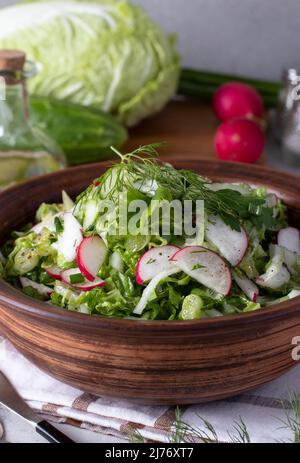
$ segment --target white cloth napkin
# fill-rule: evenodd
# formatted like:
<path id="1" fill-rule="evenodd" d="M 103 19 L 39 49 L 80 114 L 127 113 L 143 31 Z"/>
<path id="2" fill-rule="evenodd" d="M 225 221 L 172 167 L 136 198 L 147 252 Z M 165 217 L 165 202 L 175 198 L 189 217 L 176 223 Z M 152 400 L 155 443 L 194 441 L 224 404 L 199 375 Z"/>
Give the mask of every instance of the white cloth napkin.
<path id="1" fill-rule="evenodd" d="M 48 420 L 64 422 L 100 433 L 108 434 L 120 437 L 136 435 L 142 436 L 147 441 L 169 442 L 175 418 L 176 407 L 154 406 L 143 406 L 119 399 L 113 399 L 105 397 L 97 397 L 61 383 L 43 372 L 26 359 L 7 341 L 0 338 L 0 369 L 8 378 L 20 394 L 35 411 L 47 416 Z M 280 378 L 267 385 L 245 394 L 225 400 L 208 404 L 186 406 L 181 408 L 181 420 L 191 426 L 204 430 L 205 426 L 202 420 L 206 420 L 213 425 L 218 436 L 219 441 L 226 442 L 230 441 L 230 436 L 238 434 L 234 429 L 235 423 L 242 419 L 246 426 L 252 442 L 274 442 L 283 441 L 288 442 L 294 440 L 293 432 L 285 426 L 287 412 L 282 406 L 281 401 L 285 401 L 286 409 L 290 409 L 288 399 L 291 390 L 300 397 L 300 364 L 291 371 Z"/>

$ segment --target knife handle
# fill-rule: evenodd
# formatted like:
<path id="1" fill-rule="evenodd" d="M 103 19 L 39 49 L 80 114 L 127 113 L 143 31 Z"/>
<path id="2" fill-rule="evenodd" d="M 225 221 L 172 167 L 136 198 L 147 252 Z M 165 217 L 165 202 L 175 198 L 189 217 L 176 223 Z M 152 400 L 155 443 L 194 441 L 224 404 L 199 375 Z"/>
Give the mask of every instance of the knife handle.
<path id="1" fill-rule="evenodd" d="M 36 430 L 38 434 L 45 438 L 48 442 L 53 443 L 73 443 L 75 442 L 45 420 L 43 420 L 36 425 Z"/>

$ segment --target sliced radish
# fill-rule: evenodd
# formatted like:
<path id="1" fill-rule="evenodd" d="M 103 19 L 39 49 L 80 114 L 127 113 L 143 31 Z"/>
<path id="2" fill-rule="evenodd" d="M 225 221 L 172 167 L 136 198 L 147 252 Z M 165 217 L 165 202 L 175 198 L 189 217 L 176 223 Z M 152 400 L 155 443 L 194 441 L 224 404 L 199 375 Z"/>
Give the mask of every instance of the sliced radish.
<path id="1" fill-rule="evenodd" d="M 48 214 L 45 219 L 41 222 L 38 223 L 31 228 L 31 232 L 32 231 L 38 234 L 42 232 L 44 228 L 46 228 L 50 231 L 54 233 L 56 229 L 55 224 L 55 218 L 58 217 L 62 217 L 64 213 L 60 212 L 56 214 L 54 215 Z"/>
<path id="2" fill-rule="evenodd" d="M 283 247 L 282 247 L 284 254 L 284 262 L 287 267 L 289 271 L 292 275 L 297 275 L 295 274 L 300 273 L 295 269 L 297 264 L 299 265 L 300 263 L 300 256 L 294 252 L 291 251 Z"/>
<path id="3" fill-rule="evenodd" d="M 170 259 L 180 248 L 176 246 L 172 245 L 166 245 L 160 247 L 152 248 L 143 254 L 140 258 L 137 264 L 136 271 L 136 281 L 138 284 L 142 284 L 153 279 L 158 273 L 174 269 L 174 263 Z"/>
<path id="4" fill-rule="evenodd" d="M 180 250 L 172 257 L 172 261 L 184 272 L 205 286 L 223 295 L 228 295 L 230 291 L 232 282 L 231 273 L 228 266 L 223 259 L 214 252 L 200 246 L 189 246 Z"/>
<path id="5" fill-rule="evenodd" d="M 105 281 L 97 277 L 98 278 L 95 278 L 93 282 L 87 280 L 83 283 L 72 285 L 75 288 L 80 291 L 86 292 L 96 288 L 105 286 Z"/>
<path id="6" fill-rule="evenodd" d="M 68 269 L 61 272 L 61 278 L 64 283 L 68 285 L 72 285 L 71 281 L 71 277 L 72 275 L 76 275 L 81 274 L 80 269 L 78 268 L 70 268 L 72 269 Z"/>
<path id="7" fill-rule="evenodd" d="M 276 289 L 280 288 L 287 283 L 290 279 L 290 274 L 284 265 L 284 250 L 279 246 L 270 245 L 270 250 L 271 260 L 266 272 L 262 275 L 257 278 L 256 282 L 259 286 L 268 288 L 272 289 Z"/>
<path id="8" fill-rule="evenodd" d="M 20 277 L 20 282 L 23 288 L 27 287 L 31 287 L 35 289 L 39 294 L 45 297 L 50 297 L 51 293 L 53 292 L 53 288 L 51 288 L 47 286 L 33 281 L 25 277 Z"/>
<path id="9" fill-rule="evenodd" d="M 242 260 L 248 248 L 248 237 L 242 226 L 240 231 L 233 230 L 230 226 L 226 225 L 222 219 L 216 216 L 209 216 L 206 228 L 206 238 L 215 246 L 216 246 L 224 258 L 233 266 L 237 266 Z"/>
<path id="10" fill-rule="evenodd" d="M 244 275 L 241 275 L 237 273 L 237 272 L 233 270 L 232 274 L 234 279 L 236 283 L 245 294 L 251 301 L 256 302 L 257 298 L 259 295 L 259 290 L 256 284 L 254 283 Z"/>
<path id="11" fill-rule="evenodd" d="M 170 268 L 157 274 L 154 277 L 146 287 L 143 292 L 142 296 L 137 305 L 133 311 L 133 313 L 137 314 L 141 314 L 147 305 L 148 302 L 153 292 L 161 280 L 162 280 L 167 277 L 179 272 L 180 270 L 179 268 L 175 267 L 174 263 L 172 268 Z"/>
<path id="12" fill-rule="evenodd" d="M 65 284 L 69 285 L 78 290 L 83 291 L 89 291 L 97 287 L 100 287 L 105 285 L 105 281 L 99 278 L 95 278 L 92 282 L 85 279 L 85 281 L 81 283 L 71 283 L 71 276 L 80 274 L 80 272 L 79 268 L 73 268 L 66 270 L 61 273 L 62 280 Z"/>
<path id="13" fill-rule="evenodd" d="M 98 236 L 91 236 L 83 239 L 80 244 L 77 251 L 77 263 L 79 268 L 82 273 L 88 280 L 93 281 L 96 277 L 98 272 L 106 257 L 107 253 L 107 248 L 103 240 Z"/>
<path id="14" fill-rule="evenodd" d="M 55 266 L 50 266 L 52 267 L 44 267 L 44 269 L 48 274 L 48 275 L 54 279 L 61 280 L 61 270 L 60 268 Z"/>
<path id="15" fill-rule="evenodd" d="M 278 235 L 277 240 L 279 246 L 282 246 L 289 250 L 298 254 L 300 254 L 300 235 L 299 230 L 293 227 L 288 227 L 279 231 Z"/>
<path id="16" fill-rule="evenodd" d="M 76 257 L 77 249 L 79 245 L 83 239 L 80 224 L 76 219 L 71 212 L 67 212 L 61 215 L 61 219 L 63 220 L 63 230 L 58 236 L 57 242 L 53 243 L 52 247 L 57 250 L 58 254 L 61 254 L 64 258 L 66 262 L 70 262 L 74 261 Z"/>

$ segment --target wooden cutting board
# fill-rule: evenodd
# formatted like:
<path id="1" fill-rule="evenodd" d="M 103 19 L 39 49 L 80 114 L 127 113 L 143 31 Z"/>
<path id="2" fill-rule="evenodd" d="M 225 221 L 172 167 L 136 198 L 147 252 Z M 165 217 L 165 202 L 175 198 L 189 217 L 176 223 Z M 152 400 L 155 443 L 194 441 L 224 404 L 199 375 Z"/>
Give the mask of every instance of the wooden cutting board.
<path id="1" fill-rule="evenodd" d="M 193 160 L 202 159 L 216 159 L 213 144 L 213 139 L 215 131 L 219 123 L 215 117 L 210 106 L 198 102 L 182 100 L 171 101 L 159 114 L 145 120 L 129 132 L 129 139 L 125 147 L 125 151 L 131 151 L 140 145 L 161 142 L 166 142 L 165 146 L 160 149 L 161 156 L 170 155 L 177 159 L 188 157 Z M 265 156 L 262 157 L 259 163 L 265 163 Z"/>

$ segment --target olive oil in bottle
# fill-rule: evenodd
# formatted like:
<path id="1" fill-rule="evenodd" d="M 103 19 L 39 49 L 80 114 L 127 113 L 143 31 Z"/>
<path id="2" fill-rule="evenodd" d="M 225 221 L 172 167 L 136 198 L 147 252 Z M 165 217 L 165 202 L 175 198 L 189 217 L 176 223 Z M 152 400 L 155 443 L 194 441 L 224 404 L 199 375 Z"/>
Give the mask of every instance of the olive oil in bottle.
<path id="1" fill-rule="evenodd" d="M 0 189 L 4 188 L 16 182 L 27 179 L 31 177 L 48 173 L 61 169 L 65 166 L 65 161 L 64 154 L 54 141 L 47 136 L 39 129 L 33 127 L 30 121 L 28 109 L 28 99 L 26 89 L 26 79 L 31 74 L 25 70 L 26 64 L 26 56 L 22 51 L 14 50 L 0 50 L 0 160 Z"/>

